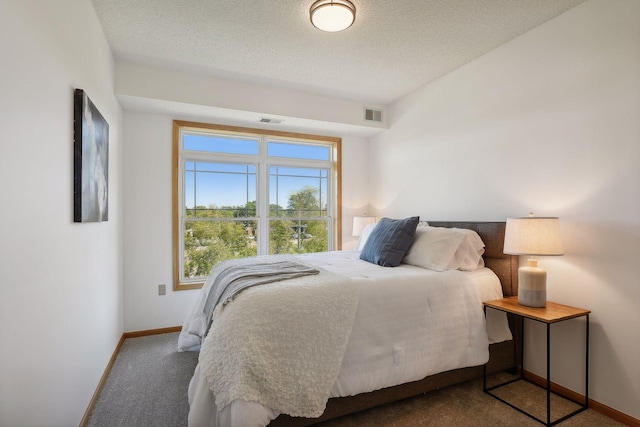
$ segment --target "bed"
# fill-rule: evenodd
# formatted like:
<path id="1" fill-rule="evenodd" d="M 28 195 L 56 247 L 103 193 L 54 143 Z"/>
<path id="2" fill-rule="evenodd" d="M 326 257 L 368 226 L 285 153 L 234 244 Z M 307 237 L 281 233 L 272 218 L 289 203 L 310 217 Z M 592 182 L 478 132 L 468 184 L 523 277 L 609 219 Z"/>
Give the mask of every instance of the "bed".
<path id="1" fill-rule="evenodd" d="M 287 318 L 277 319 L 282 313 L 281 301 L 287 301 L 285 305 L 297 306 L 296 296 L 290 296 L 289 280 L 253 287 L 230 299 L 230 303 L 214 313 L 215 321 L 206 339 L 193 343 L 191 312 L 185 323 L 181 336 L 181 350 L 197 350 L 202 343 L 200 359 L 189 388 L 190 413 L 189 426 L 306 426 L 481 376 L 483 366 L 488 360 L 488 373 L 515 367 L 516 347 L 506 318 L 488 319 L 485 327 L 480 301 L 517 295 L 517 257 L 502 254 L 504 222 L 429 222 L 430 227 L 473 230 L 484 244 L 481 265 L 469 271 L 454 269 L 438 272 L 404 263 L 392 269 L 359 260 L 360 252 L 338 252 L 298 256 L 303 263 L 318 267 L 324 274 L 294 279 L 313 291 L 325 289 L 312 297 L 302 295 L 299 299 L 314 302 L 313 306 L 302 303 L 298 316 L 288 312 L 284 315 L 293 320 L 295 340 L 282 331 L 287 330 Z M 249 364 L 248 372 L 260 371 L 260 362 L 247 359 L 247 355 L 279 353 L 297 355 L 277 368 L 265 368 L 253 388 L 260 388 L 274 372 L 285 372 L 281 379 L 274 375 L 274 386 L 259 396 L 242 387 L 242 400 L 231 392 L 211 393 L 210 386 L 218 391 L 237 379 L 224 378 L 229 371 L 245 378 L 238 365 Z M 252 311 L 251 304 L 270 305 L 274 305 L 266 317 L 280 339 L 264 339 L 272 330 L 260 329 L 261 321 L 243 322 L 240 313 Z M 447 285 L 428 285 L 449 292 L 443 296 L 413 293 L 430 292 L 424 284 L 447 279 Z M 308 401 L 294 402 L 299 394 L 305 394 L 308 390 L 322 389 L 320 400 L 312 391 Z M 324 344 L 308 353 L 310 346 L 296 344 L 304 338 Z M 197 313 L 203 312 L 206 290 L 191 311 Z M 423 322 L 424 311 L 429 311 L 429 321 L 440 324 L 438 331 Z M 288 342 L 283 349 L 273 349 L 274 341 Z M 318 306 L 324 307 L 317 315 L 310 313 Z M 332 288 L 340 293 L 332 295 L 325 288 Z M 350 278 L 346 288 L 341 277 Z M 302 387 L 296 391 L 292 378 Z M 452 329 L 461 323 L 464 330 Z M 456 357 L 443 357 L 442 352 Z"/>

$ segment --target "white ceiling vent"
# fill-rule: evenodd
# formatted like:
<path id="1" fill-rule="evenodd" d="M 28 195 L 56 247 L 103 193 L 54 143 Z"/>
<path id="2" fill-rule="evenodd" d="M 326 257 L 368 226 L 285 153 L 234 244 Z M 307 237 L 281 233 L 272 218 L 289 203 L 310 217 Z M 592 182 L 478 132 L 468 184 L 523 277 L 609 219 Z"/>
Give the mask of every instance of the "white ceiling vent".
<path id="1" fill-rule="evenodd" d="M 382 110 L 378 110 L 370 108 L 365 108 L 364 111 L 364 117 L 365 121 L 368 121 L 381 123 L 382 121 Z"/>
<path id="2" fill-rule="evenodd" d="M 260 118 L 259 122 L 264 123 L 270 123 L 279 124 L 283 121 L 282 119 L 278 119 L 268 118 L 263 117 L 261 118 Z"/>

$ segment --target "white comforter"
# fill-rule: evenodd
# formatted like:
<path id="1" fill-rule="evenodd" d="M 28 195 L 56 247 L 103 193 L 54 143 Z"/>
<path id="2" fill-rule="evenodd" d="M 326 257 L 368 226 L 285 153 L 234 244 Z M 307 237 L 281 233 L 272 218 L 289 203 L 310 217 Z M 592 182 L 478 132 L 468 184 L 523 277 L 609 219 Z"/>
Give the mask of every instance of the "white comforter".
<path id="1" fill-rule="evenodd" d="M 333 385 L 337 377 L 350 336 L 358 304 L 358 288 L 353 281 L 340 275 L 321 270 L 319 274 L 265 284 L 246 289 L 234 300 L 225 305 L 219 305 L 214 314 L 214 321 L 201 349 L 199 363 L 201 370 L 215 394 L 216 406 L 223 408 L 235 400 L 255 401 L 294 416 L 316 418 L 323 413 Z"/>
<path id="2" fill-rule="evenodd" d="M 351 278 L 359 289 L 359 301 L 352 330 L 338 375 L 331 391 L 331 396 L 347 396 L 421 379 L 429 375 L 463 367 L 480 365 L 488 361 L 488 343 L 512 339 L 505 318 L 489 319 L 490 341 L 487 336 L 481 301 L 502 298 L 499 280 L 489 269 L 481 269 L 471 273 L 456 271 L 435 272 L 408 265 L 392 268 L 385 268 L 359 260 L 359 252 L 332 252 L 300 256 L 302 261 Z M 203 376 L 199 364 L 190 385 L 189 392 L 190 411 L 189 426 L 264 426 L 281 413 L 277 410 L 254 402 L 235 400 L 223 408 L 217 409 L 208 381 Z M 196 328 L 198 312 L 195 308 L 186 321 L 179 343 L 182 349 L 194 348 L 199 345 Z"/>

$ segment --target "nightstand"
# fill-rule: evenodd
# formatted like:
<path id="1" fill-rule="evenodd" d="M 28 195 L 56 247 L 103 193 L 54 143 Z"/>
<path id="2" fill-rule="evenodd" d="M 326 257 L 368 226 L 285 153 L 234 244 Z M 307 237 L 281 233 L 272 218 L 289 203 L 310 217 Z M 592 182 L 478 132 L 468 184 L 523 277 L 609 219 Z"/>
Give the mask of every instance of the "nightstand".
<path id="1" fill-rule="evenodd" d="M 518 303 L 517 297 L 510 297 L 497 300 L 484 302 L 483 304 L 486 317 L 487 307 L 493 309 L 513 314 L 521 319 L 522 332 L 520 354 L 519 377 L 509 381 L 487 388 L 486 364 L 483 375 L 483 388 L 484 392 L 505 403 L 539 422 L 548 426 L 552 426 L 588 408 L 588 384 L 589 362 L 589 317 L 590 311 L 554 303 L 547 301 L 546 307 L 538 308 L 523 306 Z M 560 396 L 581 406 L 580 408 L 552 422 L 551 417 L 551 378 L 550 357 L 551 351 L 550 334 L 551 324 L 581 317 L 586 317 L 585 377 L 585 390 L 584 403 L 565 396 Z M 518 381 L 529 381 L 523 377 L 524 367 L 524 319 L 540 322 L 546 324 L 546 339 L 547 343 L 546 352 L 547 366 L 546 379 L 546 398 L 547 416 L 546 422 L 527 412 L 493 393 L 492 391 Z"/>

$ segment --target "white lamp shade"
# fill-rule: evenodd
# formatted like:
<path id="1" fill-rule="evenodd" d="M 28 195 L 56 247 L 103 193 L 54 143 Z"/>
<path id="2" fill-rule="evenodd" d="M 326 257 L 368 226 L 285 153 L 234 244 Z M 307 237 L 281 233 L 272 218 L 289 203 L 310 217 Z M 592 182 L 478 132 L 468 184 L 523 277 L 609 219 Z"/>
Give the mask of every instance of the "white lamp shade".
<path id="1" fill-rule="evenodd" d="M 349 0 L 318 0 L 310 7 L 310 18 L 313 25 L 318 29 L 329 32 L 336 32 L 341 31 L 351 26 L 355 20 L 355 6 Z"/>
<path id="2" fill-rule="evenodd" d="M 508 218 L 506 224 L 504 247 L 503 253 L 514 255 L 549 256 L 554 256 L 563 255 L 563 249 L 560 235 L 559 220 L 557 217 L 525 217 L 523 218 Z"/>
<path id="3" fill-rule="evenodd" d="M 376 217 L 372 216 L 355 216 L 353 219 L 353 223 L 352 236 L 357 237 L 361 235 L 365 227 L 368 225 L 376 222 Z"/>
<path id="4" fill-rule="evenodd" d="M 533 256 L 564 255 L 560 236 L 559 221 L 558 217 L 536 217 L 532 216 L 522 218 L 508 218 L 506 223 L 504 247 L 503 252 L 507 254 L 518 255 L 528 255 L 532 256 L 527 262 L 527 266 L 521 266 L 518 271 L 518 302 L 522 305 L 532 307 L 546 307 L 546 284 L 547 272 L 537 266 L 537 262 Z"/>

